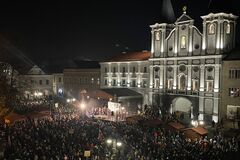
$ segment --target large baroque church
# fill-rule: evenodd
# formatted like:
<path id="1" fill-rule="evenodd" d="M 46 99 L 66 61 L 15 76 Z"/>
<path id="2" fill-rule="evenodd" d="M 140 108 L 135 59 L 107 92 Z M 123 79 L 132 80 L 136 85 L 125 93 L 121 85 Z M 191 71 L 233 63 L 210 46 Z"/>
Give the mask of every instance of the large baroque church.
<path id="1" fill-rule="evenodd" d="M 194 24 L 194 20 L 186 14 L 185 8 L 182 15 L 178 18 L 174 24 L 163 23 L 151 25 L 151 52 L 147 51 L 121 54 L 113 58 L 101 63 L 101 88 L 118 88 L 126 87 L 143 94 L 143 104 L 158 106 L 162 113 L 178 111 L 186 113 L 193 119 L 203 120 L 211 122 L 212 120 L 219 122 L 219 114 L 221 87 L 222 61 L 224 57 L 224 53 L 231 51 L 235 46 L 236 21 L 237 16 L 225 13 L 211 13 L 201 17 L 203 21 L 202 33 Z"/>

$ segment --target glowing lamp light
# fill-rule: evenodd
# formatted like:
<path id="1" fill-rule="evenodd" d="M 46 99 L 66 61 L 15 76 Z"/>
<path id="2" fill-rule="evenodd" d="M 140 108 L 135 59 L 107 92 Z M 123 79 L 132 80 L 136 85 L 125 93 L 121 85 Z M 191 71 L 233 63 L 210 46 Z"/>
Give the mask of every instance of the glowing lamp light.
<path id="1" fill-rule="evenodd" d="M 73 98 L 72 101 L 75 102 L 76 100 L 77 99 Z"/>
<path id="2" fill-rule="evenodd" d="M 123 110 L 126 108 L 124 107 L 120 108 Z"/>
<path id="3" fill-rule="evenodd" d="M 199 121 L 200 126 L 201 125 L 204 125 L 204 121 Z"/>
<path id="4" fill-rule="evenodd" d="M 80 105 L 81 109 L 85 109 L 85 107 L 86 107 L 84 103 L 80 103 L 82 104 Z"/>
<path id="5" fill-rule="evenodd" d="M 119 147 L 123 145 L 122 144 L 121 142 L 117 142 L 117 146 Z"/>
<path id="6" fill-rule="evenodd" d="M 70 101 L 70 99 L 67 99 L 68 104 Z"/>
<path id="7" fill-rule="evenodd" d="M 111 138 L 110 140 L 109 138 L 107 141 L 108 144 L 111 144 L 112 142 Z"/>

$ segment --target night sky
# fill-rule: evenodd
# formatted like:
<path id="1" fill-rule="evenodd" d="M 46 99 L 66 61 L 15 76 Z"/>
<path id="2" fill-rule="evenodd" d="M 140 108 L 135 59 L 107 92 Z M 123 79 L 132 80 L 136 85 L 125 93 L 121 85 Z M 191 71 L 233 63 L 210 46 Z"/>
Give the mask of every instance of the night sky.
<path id="1" fill-rule="evenodd" d="M 0 7 L 0 34 L 24 54 L 38 64 L 48 63 L 50 61 L 65 60 L 71 58 L 80 59 L 103 60 L 113 56 L 123 51 L 129 52 L 131 51 L 150 50 L 150 30 L 149 25 L 168 21 L 167 14 L 162 14 L 163 7 L 162 0 L 131 1 L 117 0 L 108 1 L 106 0 L 90 0 L 86 1 L 80 0 L 77 2 L 64 1 L 56 3 L 39 3 L 33 2 L 5 3 L 1 2 Z M 240 0 L 234 0 L 203 0 L 171 0 L 176 18 L 182 14 L 182 7 L 187 4 L 187 14 L 191 16 L 195 20 L 195 24 L 201 31 L 202 21 L 200 16 L 212 12 L 231 12 L 239 16 L 240 14 Z M 238 33 L 240 29 L 238 24 Z M 240 40 L 237 38 L 238 44 Z"/>

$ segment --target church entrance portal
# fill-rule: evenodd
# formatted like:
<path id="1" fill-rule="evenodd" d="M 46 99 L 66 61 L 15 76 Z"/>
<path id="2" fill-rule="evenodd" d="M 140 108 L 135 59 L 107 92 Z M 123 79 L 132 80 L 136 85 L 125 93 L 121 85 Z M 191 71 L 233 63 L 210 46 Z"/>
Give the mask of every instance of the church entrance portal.
<path id="1" fill-rule="evenodd" d="M 186 98 L 184 97 L 178 97 L 174 99 L 173 99 L 170 109 L 170 113 L 175 113 L 178 118 L 179 119 L 185 123 L 189 123 L 193 117 L 193 111 L 192 102 Z"/>

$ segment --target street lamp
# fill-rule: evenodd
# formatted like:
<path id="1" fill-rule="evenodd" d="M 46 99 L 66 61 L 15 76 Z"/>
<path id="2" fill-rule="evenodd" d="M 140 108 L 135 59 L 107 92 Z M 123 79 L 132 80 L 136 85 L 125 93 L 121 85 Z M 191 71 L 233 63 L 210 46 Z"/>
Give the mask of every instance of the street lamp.
<path id="1" fill-rule="evenodd" d="M 118 150 L 119 152 L 118 147 L 119 149 L 122 145 L 122 142 L 118 141 L 116 140 L 118 139 L 107 139 L 107 141 L 106 141 L 108 145 L 111 145 L 112 147 L 113 153 L 112 157 L 113 156 L 114 159 L 116 156 L 116 151 Z"/>

